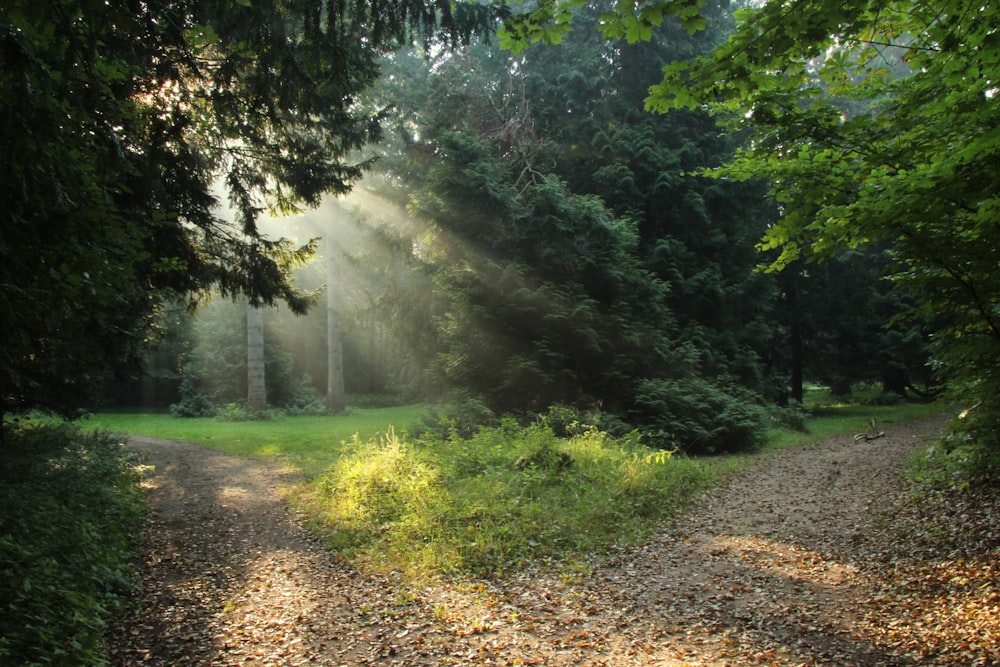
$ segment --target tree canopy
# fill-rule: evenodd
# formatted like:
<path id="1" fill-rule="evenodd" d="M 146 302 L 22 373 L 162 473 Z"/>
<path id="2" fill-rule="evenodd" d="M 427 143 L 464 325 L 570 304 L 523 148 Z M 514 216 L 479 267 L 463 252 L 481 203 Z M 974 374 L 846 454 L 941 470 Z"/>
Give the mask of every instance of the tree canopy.
<path id="1" fill-rule="evenodd" d="M 384 164 L 396 183 L 409 189 L 410 209 L 435 227 L 435 243 L 426 256 L 438 297 L 436 372 L 446 386 L 460 389 L 496 412 L 532 413 L 554 404 L 602 411 L 606 427 L 641 428 L 654 443 L 691 451 L 720 451 L 754 446 L 759 436 L 758 392 L 764 383 L 760 351 L 767 343 L 763 320 L 773 298 L 770 277 L 752 273 L 757 259 L 753 244 L 765 224 L 763 190 L 687 174 L 686 170 L 721 162 L 732 154 L 733 144 L 704 112 L 679 112 L 663 119 L 642 111 L 643 90 L 660 76 L 658 66 L 669 52 L 687 55 L 709 48 L 718 35 L 702 35 L 677 46 L 664 25 L 656 43 L 632 49 L 616 48 L 577 32 L 559 49 L 531 48 L 514 57 L 490 44 L 478 44 L 454 54 L 433 54 L 425 65 L 394 57 L 382 93 L 398 103 L 398 141 Z"/>
<path id="2" fill-rule="evenodd" d="M 312 253 L 312 246 L 265 238 L 256 227 L 257 214 L 268 208 L 285 212 L 317 203 L 323 194 L 347 192 L 366 166 L 351 154 L 379 136 L 381 110 L 361 105 L 358 95 L 378 77 L 380 56 L 411 38 L 454 41 L 489 23 L 491 8 L 437 1 L 352 3 L 320 1 L 179 0 L 115 3 L 90 0 L 13 1 L 0 7 L 0 166 L 5 176 L 0 192 L 0 346 L 4 360 L 0 384 L 0 414 L 39 408 L 70 414 L 93 398 L 100 379 L 109 371 L 126 372 L 135 366 L 164 294 L 195 295 L 213 287 L 230 296 L 245 292 L 253 305 L 283 300 L 300 312 L 309 301 L 288 279 L 290 268 Z M 219 213 L 225 199 L 236 214 L 231 221 Z"/>
<path id="3" fill-rule="evenodd" d="M 883 244 L 891 255 L 893 280 L 919 295 L 920 312 L 932 326 L 939 377 L 980 407 L 971 420 L 981 436 L 995 441 L 1000 377 L 1000 331 L 997 327 L 1000 279 L 996 269 L 1000 210 L 996 169 L 1000 140 L 997 83 L 1000 78 L 1000 10 L 994 2 L 908 0 L 888 3 L 863 0 L 833 4 L 812 0 L 775 0 L 737 11 L 737 30 L 722 46 L 692 61 L 677 60 L 663 67 L 663 80 L 650 88 L 645 107 L 658 113 L 681 108 L 709 108 L 732 130 L 746 133 L 748 141 L 731 162 L 713 173 L 724 179 L 767 179 L 782 215 L 763 237 L 760 248 L 779 250 L 769 267 L 780 270 L 798 258 L 824 259 L 843 249 Z M 694 31 L 702 26 L 697 2 L 661 2 L 645 4 L 618 3 L 600 18 L 604 35 L 633 42 L 650 38 L 650 28 L 672 14 Z M 533 41 L 559 41 L 570 25 L 573 3 L 542 2 L 538 10 L 515 17 L 503 34 L 507 44 L 518 50 Z"/>

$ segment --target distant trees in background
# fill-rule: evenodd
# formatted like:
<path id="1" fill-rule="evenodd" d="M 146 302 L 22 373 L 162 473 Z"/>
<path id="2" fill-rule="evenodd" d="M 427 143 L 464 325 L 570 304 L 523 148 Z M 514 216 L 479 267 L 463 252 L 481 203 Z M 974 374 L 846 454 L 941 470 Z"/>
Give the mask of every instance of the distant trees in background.
<path id="1" fill-rule="evenodd" d="M 846 251 L 886 252 L 885 274 L 896 288 L 908 290 L 923 330 L 911 330 L 896 341 L 910 349 L 929 339 L 936 382 L 947 383 L 950 395 L 970 406 L 963 414 L 963 439 L 998 448 L 1000 331 L 996 308 L 1000 286 L 997 279 L 998 181 L 990 168 L 1000 151 L 996 112 L 1000 61 L 997 26 L 1000 8 L 989 2 L 906 0 L 890 2 L 863 1 L 836 5 L 817 0 L 779 1 L 740 6 L 735 14 L 737 28 L 728 39 L 701 57 L 664 63 L 661 80 L 650 87 L 644 106 L 650 111 L 710 110 L 728 132 L 747 138 L 733 159 L 711 173 L 717 178 L 750 182 L 764 179 L 780 211 L 759 247 L 774 253 L 769 267 L 786 270 L 798 261 L 829 260 Z M 702 4 L 682 1 L 636 6 L 619 3 L 600 16 L 602 37 L 634 43 L 652 40 L 667 15 L 694 31 L 707 25 Z M 535 42 L 554 43 L 565 39 L 589 5 L 581 0 L 541 0 L 508 21 L 500 41 L 519 53 Z M 898 377 L 890 384 L 906 388 Z"/>
<path id="2" fill-rule="evenodd" d="M 939 52 L 991 68 L 990 6 L 962 15 L 919 2 L 884 13 L 861 2 L 850 25 L 822 3 L 797 2 L 786 25 L 775 3 L 731 13 L 728 3 L 652 5 L 633 17 L 626 6 L 538 2 L 537 11 L 459 3 L 352 5 L 324 13 L 313 0 L 278 3 L 156 2 L 129 9 L 85 0 L 59 0 L 54 24 L 41 8 L 19 2 L 3 9 L 4 160 L 1 340 L 6 362 L 0 386 L 0 413 L 17 414 L 36 408 L 72 415 L 88 404 L 109 375 L 134 376 L 145 358 L 158 385 L 191 412 L 246 401 L 246 324 L 229 331 L 223 305 L 207 305 L 188 324 L 167 305 L 205 302 L 208 294 L 304 313 L 324 283 L 341 311 L 344 392 L 475 403 L 483 414 L 533 414 L 553 404 L 600 412 L 608 429 L 641 428 L 660 444 L 710 452 L 754 446 L 765 404 L 799 400 L 806 380 L 844 389 L 856 381 L 877 382 L 894 395 L 936 392 L 925 361 L 931 349 L 945 377 L 977 397 L 993 380 L 979 371 L 993 360 L 992 253 L 982 249 L 994 222 L 991 185 L 969 166 L 990 156 L 993 90 L 972 69 L 940 71 L 956 90 L 968 83 L 975 95 L 952 99 L 925 72 L 942 68 Z M 327 357 L 329 329 L 321 307 L 291 324 L 272 307 L 264 312 L 267 404 L 294 406 L 326 393 L 330 378 L 312 360 Z M 365 185 L 398 209 L 391 222 L 371 207 L 358 207 L 337 227 L 291 241 L 261 232 L 262 213 L 291 214 L 347 193 L 366 170 L 381 176 Z M 320 236 L 334 240 L 344 276 L 333 285 L 307 263 Z M 784 52 L 768 51 L 759 25 L 789 38 Z M 896 155 L 897 130 L 914 139 L 912 150 Z M 941 198 L 923 186 L 942 180 L 955 197 Z M 148 350 L 158 330 L 169 331 L 158 354 Z M 506 18 L 499 42 L 473 38 L 493 31 Z M 242 365 L 244 380 L 217 378 Z M 941 117 L 920 111 L 933 98 Z M 906 177 L 911 162 L 922 177 Z"/>
<path id="3" fill-rule="evenodd" d="M 767 404 L 801 401 L 804 382 L 820 382 L 844 392 L 857 382 L 882 384 L 888 401 L 935 391 L 927 365 L 929 332 L 919 323 L 900 319 L 916 302 L 883 279 L 892 262 L 885 252 L 853 250 L 826 264 L 797 264 L 776 275 L 759 270 L 773 258 L 754 247 L 778 216 L 765 182 L 717 181 L 697 171 L 731 161 L 741 141 L 704 111 L 680 109 L 659 117 L 643 111 L 643 101 L 665 62 L 709 52 L 734 29 L 729 13 L 708 9 L 706 30 L 691 35 L 668 20 L 641 43 L 616 45 L 585 29 L 570 33 L 561 45 L 529 48 L 515 56 L 486 42 L 434 53 L 417 48 L 394 55 L 383 63 L 384 76 L 367 102 L 375 107 L 394 106 L 376 173 L 362 188 L 378 196 L 379 205 L 333 204 L 317 227 L 332 237 L 341 276 L 333 285 L 317 262 L 296 273 L 301 289 L 337 289 L 346 393 L 475 404 L 478 416 L 542 413 L 554 404 L 602 414 L 604 428 L 621 431 L 640 428 L 653 443 L 699 453 L 751 448 L 759 439 Z M 325 394 L 327 323 L 323 307 L 293 321 L 272 309 L 267 325 L 269 405 L 290 407 L 310 391 Z M 185 359 L 185 402 L 192 398 L 199 414 L 243 398 L 239 380 L 215 380 L 214 372 L 238 379 L 239 355 L 212 342 L 194 342 Z M 207 330 L 223 310 L 214 304 L 194 321 Z M 597 25 L 598 15 L 587 9 L 577 18 L 583 27 Z M 310 378 L 298 386 L 281 378 L 289 374 Z"/>
<path id="4" fill-rule="evenodd" d="M 379 137 L 381 110 L 356 103 L 361 93 L 379 77 L 379 58 L 412 40 L 445 44 L 492 27 L 493 8 L 435 2 L 344 3 L 325 13 L 317 0 L 233 2 L 226 0 L 151 0 L 139 3 L 109 3 L 98 0 L 55 0 L 41 4 L 18 0 L 0 5 L 0 169 L 5 176 L 0 192 L 0 351 L 0 420 L 36 409 L 72 416 L 93 404 L 107 378 L 137 374 L 163 303 L 217 290 L 227 296 L 246 295 L 253 306 L 283 302 L 301 312 L 307 304 L 289 280 L 290 270 L 314 249 L 260 235 L 256 221 L 264 210 L 287 212 L 317 204 L 324 195 L 346 193 L 367 165 L 354 153 Z M 218 214 L 221 198 L 236 214 L 228 220 Z"/>

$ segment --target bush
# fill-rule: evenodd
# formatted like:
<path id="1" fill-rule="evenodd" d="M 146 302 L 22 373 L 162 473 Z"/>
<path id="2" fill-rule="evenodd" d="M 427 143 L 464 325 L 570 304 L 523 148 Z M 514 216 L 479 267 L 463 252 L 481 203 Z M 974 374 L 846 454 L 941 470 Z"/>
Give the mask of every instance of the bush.
<path id="1" fill-rule="evenodd" d="M 648 437 L 651 444 L 667 449 L 679 449 L 690 454 L 717 454 L 753 450 L 763 443 L 765 419 L 763 410 L 746 390 L 735 387 L 724 387 L 697 380 L 642 380 L 637 384 L 635 406 L 629 415 L 630 420 Z"/>
<path id="2" fill-rule="evenodd" d="M 281 407 L 285 414 L 292 416 L 311 416 L 324 415 L 329 412 L 326 405 L 325 398 L 317 391 L 310 375 L 304 374 L 298 377 L 298 381 L 292 388 Z"/>
<path id="3" fill-rule="evenodd" d="M 231 403 L 218 407 L 213 412 L 213 416 L 216 420 L 230 422 L 263 421 L 270 421 L 280 418 L 281 412 L 277 410 L 268 409 L 260 410 L 251 410 L 241 403 Z"/>
<path id="4" fill-rule="evenodd" d="M 472 438 L 481 428 L 487 428 L 495 426 L 498 421 L 496 414 L 481 400 L 473 398 L 456 398 L 439 408 L 432 409 L 422 421 L 422 425 L 413 430 L 416 435 L 430 435 L 442 438 L 448 438 L 454 436 L 464 439 Z"/>
<path id="5" fill-rule="evenodd" d="M 170 405 L 170 415 L 181 418 L 196 418 L 210 416 L 214 413 L 215 407 L 204 393 L 198 390 L 193 379 L 188 375 L 184 375 L 180 383 L 181 400 Z"/>
<path id="6" fill-rule="evenodd" d="M 798 402 L 792 401 L 786 406 L 771 406 L 767 412 L 768 417 L 772 425 L 797 431 L 804 433 L 808 431 L 806 421 L 810 415 L 809 411 Z"/>
<path id="7" fill-rule="evenodd" d="M 390 393 L 378 393 L 374 394 L 353 394 L 347 397 L 348 406 L 364 409 L 371 408 L 398 407 L 408 404 L 407 399 L 403 395 Z"/>
<path id="8" fill-rule="evenodd" d="M 109 620 L 123 609 L 132 586 L 131 562 L 139 547 L 144 508 L 135 461 L 124 453 L 119 441 L 103 433 L 84 434 L 69 426 L 16 426 L 5 434 L 5 451 L 0 463 L 0 573 L 0 663 L 15 665 L 97 665 L 105 663 L 101 640 Z"/>

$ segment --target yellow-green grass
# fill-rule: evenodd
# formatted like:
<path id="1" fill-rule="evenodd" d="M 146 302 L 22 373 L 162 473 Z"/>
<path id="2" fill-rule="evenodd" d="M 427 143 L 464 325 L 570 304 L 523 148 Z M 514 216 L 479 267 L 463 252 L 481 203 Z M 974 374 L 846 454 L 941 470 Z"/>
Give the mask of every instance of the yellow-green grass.
<path id="1" fill-rule="evenodd" d="M 806 444 L 837 435 L 849 436 L 865 430 L 874 417 L 883 427 L 939 413 L 942 407 L 923 405 L 870 406 L 834 404 L 813 408 L 816 414 L 806 419 L 807 432 L 776 428 L 768 431 L 768 445 L 759 453 L 696 458 L 653 451 L 635 441 L 617 439 L 589 430 L 570 438 L 557 438 L 543 426 L 520 427 L 509 421 L 497 429 L 485 429 L 472 439 L 407 436 L 405 428 L 420 421 L 424 406 L 362 410 L 336 417 L 291 417 L 269 422 L 225 422 L 208 419 L 179 419 L 164 415 L 97 415 L 90 422 L 109 431 L 192 441 L 235 454 L 281 458 L 303 474 L 303 482 L 290 495 L 328 545 L 361 567 L 404 572 L 416 579 L 445 575 L 490 577 L 543 557 L 574 569 L 589 555 L 615 545 L 639 542 L 664 520 L 693 501 L 710 485 L 787 447 Z"/>
<path id="2" fill-rule="evenodd" d="M 85 426 L 123 435 L 138 435 L 197 443 L 231 454 L 245 456 L 279 457 L 309 479 L 321 474 L 337 460 L 345 442 L 351 442 L 356 436 L 363 441 L 392 429 L 401 432 L 420 421 L 428 408 L 423 405 L 409 405 L 400 407 L 353 409 L 344 414 L 327 416 L 296 416 L 264 421 L 223 421 L 212 418 L 178 418 L 166 413 L 107 412 L 95 414 L 85 422 Z"/>

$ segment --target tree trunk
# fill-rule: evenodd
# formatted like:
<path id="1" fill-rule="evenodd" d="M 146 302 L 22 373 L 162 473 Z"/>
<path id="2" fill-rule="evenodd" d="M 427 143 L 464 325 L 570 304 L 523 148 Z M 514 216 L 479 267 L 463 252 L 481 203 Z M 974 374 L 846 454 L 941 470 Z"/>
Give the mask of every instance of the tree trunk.
<path id="1" fill-rule="evenodd" d="M 262 411 L 267 407 L 266 392 L 264 352 L 264 334 L 263 309 L 248 306 L 247 313 L 247 363 L 248 383 L 247 408 L 252 411 Z"/>
<path id="2" fill-rule="evenodd" d="M 786 293 L 789 306 L 788 311 L 790 315 L 789 324 L 790 371 L 790 398 L 801 405 L 804 401 L 804 345 L 798 306 L 797 277 L 792 275 Z"/>
<path id="3" fill-rule="evenodd" d="M 335 252 L 332 242 L 328 239 L 326 245 L 327 311 L 327 327 L 328 367 L 327 390 L 326 401 L 328 410 L 332 412 L 343 412 L 346 407 L 346 401 L 344 384 L 342 332 L 339 317 L 339 293 L 340 285 L 336 262 L 334 256 Z"/>

